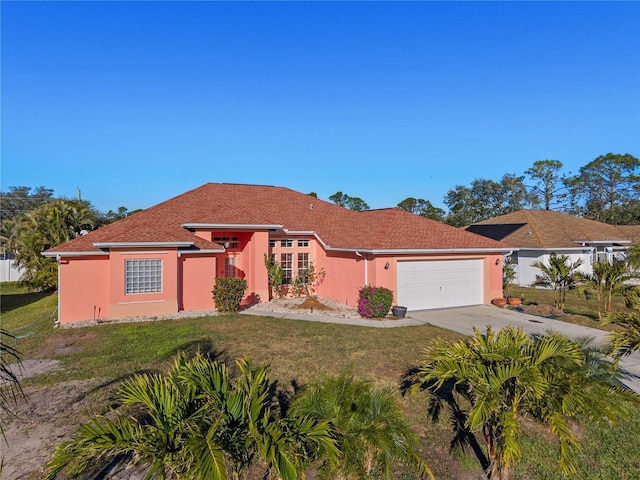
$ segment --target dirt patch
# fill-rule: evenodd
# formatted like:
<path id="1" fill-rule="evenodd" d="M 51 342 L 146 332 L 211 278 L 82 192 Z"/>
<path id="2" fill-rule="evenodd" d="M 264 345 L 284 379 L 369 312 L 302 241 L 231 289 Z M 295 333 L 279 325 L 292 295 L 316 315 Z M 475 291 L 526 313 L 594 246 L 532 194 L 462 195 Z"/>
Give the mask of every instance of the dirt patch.
<path id="1" fill-rule="evenodd" d="M 23 380 L 23 379 L 45 374 L 56 370 L 60 370 L 59 361 L 55 360 L 49 360 L 46 359 L 42 360 L 25 360 L 20 363 L 12 364 L 8 366 L 9 370 L 14 374 L 19 381 Z"/>
<path id="2" fill-rule="evenodd" d="M 539 305 L 529 305 L 524 308 L 524 313 L 546 317 L 552 317 L 565 315 L 563 311 L 554 307 L 550 305 L 544 304 Z"/>
<path id="3" fill-rule="evenodd" d="M 265 312 L 286 314 L 295 311 L 302 313 L 312 313 L 315 315 L 348 318 L 360 318 L 356 308 L 336 301 L 328 298 L 312 297 L 303 297 L 299 298 L 282 298 L 274 299 L 268 302 L 263 302 L 252 306 L 248 309 L 256 313 Z"/>
<path id="4" fill-rule="evenodd" d="M 92 392 L 100 382 L 94 379 L 82 381 L 72 381 L 45 387 L 24 387 L 24 397 L 18 397 L 18 404 L 13 410 L 15 417 L 5 413 L 1 416 L 7 441 L 2 445 L 1 454 L 3 463 L 2 480 L 44 479 L 44 468 L 55 448 L 59 443 L 69 438 L 76 430 L 79 423 L 89 419 L 96 402 Z"/>
<path id="5" fill-rule="evenodd" d="M 326 305 L 316 298 L 312 297 L 307 297 L 302 303 L 297 305 L 293 305 L 292 308 L 302 309 L 315 310 L 333 310 L 332 308 Z"/>

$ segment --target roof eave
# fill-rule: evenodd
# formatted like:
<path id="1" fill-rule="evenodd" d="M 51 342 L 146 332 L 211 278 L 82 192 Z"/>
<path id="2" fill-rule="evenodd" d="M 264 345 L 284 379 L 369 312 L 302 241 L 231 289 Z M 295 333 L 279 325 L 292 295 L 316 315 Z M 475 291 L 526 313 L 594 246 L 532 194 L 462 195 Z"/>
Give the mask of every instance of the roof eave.
<path id="1" fill-rule="evenodd" d="M 500 253 L 504 254 L 520 250 L 514 247 L 506 248 L 470 248 L 448 249 L 365 249 L 332 247 L 326 246 L 325 250 L 335 251 L 354 252 L 371 254 L 376 255 L 394 254 L 399 255 L 437 254 L 462 253 Z"/>
<path id="2" fill-rule="evenodd" d="M 614 239 L 610 240 L 576 240 L 575 243 L 577 243 L 581 245 L 582 246 L 587 246 L 590 244 L 602 244 L 619 243 L 628 244 L 633 243 L 629 240 L 617 240 Z"/>
<path id="3" fill-rule="evenodd" d="M 91 256 L 109 256 L 109 252 L 99 251 L 43 251 L 45 252 L 40 252 L 42 256 L 49 257 L 68 257 Z"/>
<path id="4" fill-rule="evenodd" d="M 181 242 L 97 242 L 92 244 L 97 248 L 103 249 L 118 248 L 138 248 L 142 247 L 157 248 L 185 248 L 194 246 L 194 242 L 189 242 L 183 241 Z"/>
<path id="5" fill-rule="evenodd" d="M 178 251 L 178 255 L 182 255 L 187 254 L 189 255 L 194 254 L 204 254 L 219 253 L 223 253 L 227 250 L 223 248 L 224 249 L 210 249 L 188 250 L 180 250 Z"/>
<path id="6" fill-rule="evenodd" d="M 185 223 L 180 225 L 187 229 L 214 229 L 237 230 L 267 230 L 283 228 L 283 225 L 271 224 L 226 224 L 204 223 Z"/>

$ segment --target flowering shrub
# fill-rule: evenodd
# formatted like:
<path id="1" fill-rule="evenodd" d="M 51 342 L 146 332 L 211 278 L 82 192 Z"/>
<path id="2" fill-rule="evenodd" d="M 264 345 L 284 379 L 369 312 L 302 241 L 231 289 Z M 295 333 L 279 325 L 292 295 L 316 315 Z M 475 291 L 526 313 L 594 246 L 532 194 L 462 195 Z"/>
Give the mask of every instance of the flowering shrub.
<path id="1" fill-rule="evenodd" d="M 359 297 L 357 310 L 362 318 L 382 318 L 387 315 L 393 302 L 393 292 L 387 288 L 367 285 L 365 285 L 359 292 Z"/>

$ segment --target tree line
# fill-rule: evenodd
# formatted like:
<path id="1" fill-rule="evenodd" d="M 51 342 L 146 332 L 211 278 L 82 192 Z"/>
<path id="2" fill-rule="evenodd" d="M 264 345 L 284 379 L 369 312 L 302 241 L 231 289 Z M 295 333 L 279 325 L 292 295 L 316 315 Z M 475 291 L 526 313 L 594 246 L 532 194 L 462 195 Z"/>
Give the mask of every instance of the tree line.
<path id="1" fill-rule="evenodd" d="M 415 214 L 460 227 L 523 209 L 541 209 L 558 211 L 611 224 L 640 224 L 640 161 L 631 155 L 609 153 L 598 157 L 580 168 L 577 174 L 573 175 L 563 173 L 563 163 L 558 160 L 538 160 L 521 175 L 506 173 L 499 180 L 479 178 L 472 181 L 470 185 L 455 185 L 443 198 L 448 211 L 434 206 L 430 201 L 423 198 L 408 197 L 400 202 L 397 207 Z M 354 210 L 369 210 L 369 205 L 360 198 L 338 192 L 328 198 L 335 203 Z"/>
<path id="2" fill-rule="evenodd" d="M 24 269 L 24 273 L 21 279 L 22 283 L 36 290 L 49 290 L 57 288 L 57 265 L 55 259 L 43 257 L 40 253 L 52 247 L 70 240 L 90 231 L 123 218 L 132 213 L 125 207 L 120 207 L 115 211 L 101 212 L 88 201 L 83 199 L 55 198 L 52 189 L 42 186 L 35 188 L 25 186 L 9 187 L 8 192 L 0 192 L 0 250 L 4 256 L 14 256 L 16 265 Z"/>
<path id="3" fill-rule="evenodd" d="M 563 173 L 563 163 L 558 160 L 538 160 L 521 175 L 506 173 L 498 180 L 481 178 L 473 180 L 470 185 L 457 185 L 446 193 L 444 200 L 449 211 L 438 208 L 424 198 L 407 197 L 396 206 L 411 213 L 460 227 L 522 209 L 540 209 L 555 210 L 612 224 L 640 224 L 640 161 L 631 155 L 610 153 L 598 157 L 584 166 L 574 176 Z M 54 259 L 41 257 L 40 252 L 134 213 L 122 206 L 115 211 L 101 212 L 88 201 L 82 199 L 54 198 L 52 189 L 42 186 L 35 188 L 19 186 L 0 193 L 0 252 L 13 252 L 17 264 L 27 270 L 22 282 L 36 289 L 54 289 L 57 283 L 57 270 Z M 362 199 L 339 191 L 328 198 L 337 205 L 357 211 L 369 210 L 369 205 Z"/>

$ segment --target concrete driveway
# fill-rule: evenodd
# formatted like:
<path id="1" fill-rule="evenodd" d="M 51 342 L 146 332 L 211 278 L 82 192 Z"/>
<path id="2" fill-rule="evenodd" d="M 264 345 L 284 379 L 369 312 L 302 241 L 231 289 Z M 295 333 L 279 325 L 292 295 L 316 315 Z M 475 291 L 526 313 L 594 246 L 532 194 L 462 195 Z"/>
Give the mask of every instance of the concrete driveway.
<path id="1" fill-rule="evenodd" d="M 486 331 L 486 327 L 490 326 L 495 330 L 510 325 L 521 328 L 532 334 L 545 333 L 550 330 L 572 338 L 592 338 L 595 343 L 599 344 L 603 342 L 607 332 L 600 330 L 537 316 L 522 313 L 511 310 L 484 305 L 436 310 L 412 311 L 408 312 L 407 317 L 418 323 L 426 323 L 468 335 L 472 335 L 474 326 L 481 332 Z M 623 383 L 636 392 L 640 394 L 640 350 L 633 354 L 620 360 L 619 368 L 623 375 Z"/>

